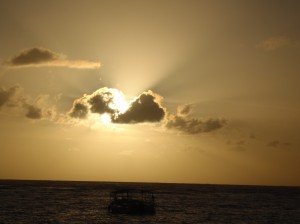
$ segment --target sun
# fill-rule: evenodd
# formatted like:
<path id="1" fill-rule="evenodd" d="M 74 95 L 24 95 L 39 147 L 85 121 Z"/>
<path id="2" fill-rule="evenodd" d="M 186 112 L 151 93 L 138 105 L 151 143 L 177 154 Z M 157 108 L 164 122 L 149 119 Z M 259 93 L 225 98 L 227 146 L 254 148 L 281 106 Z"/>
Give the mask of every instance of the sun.
<path id="1" fill-rule="evenodd" d="M 111 109 L 115 111 L 115 113 L 114 115 L 109 113 L 104 113 L 100 115 L 100 120 L 103 125 L 108 125 L 112 123 L 113 123 L 113 119 L 112 116 L 116 116 L 119 114 L 121 114 L 127 111 L 129 107 L 129 104 L 127 103 L 125 95 L 120 91 L 116 89 L 109 89 L 110 96 L 108 106 Z"/>
<path id="2" fill-rule="evenodd" d="M 86 95 L 81 99 L 81 103 L 88 106 L 88 118 L 91 123 L 96 127 L 100 127 L 104 125 L 105 126 L 114 124 L 115 119 L 121 114 L 124 114 L 130 108 L 129 104 L 126 100 L 125 96 L 122 92 L 117 89 L 104 87 L 104 88 L 99 89 L 90 95 Z"/>
<path id="3" fill-rule="evenodd" d="M 111 89 L 110 91 L 112 95 L 112 100 L 108 105 L 111 109 L 119 111 L 117 112 L 119 113 L 123 113 L 128 110 L 129 106 L 129 105 L 126 100 L 125 95 L 120 91 L 116 89 Z"/>
<path id="4" fill-rule="evenodd" d="M 102 124 L 107 125 L 111 123 L 111 116 L 107 113 L 105 113 L 100 116 L 100 117 Z"/>

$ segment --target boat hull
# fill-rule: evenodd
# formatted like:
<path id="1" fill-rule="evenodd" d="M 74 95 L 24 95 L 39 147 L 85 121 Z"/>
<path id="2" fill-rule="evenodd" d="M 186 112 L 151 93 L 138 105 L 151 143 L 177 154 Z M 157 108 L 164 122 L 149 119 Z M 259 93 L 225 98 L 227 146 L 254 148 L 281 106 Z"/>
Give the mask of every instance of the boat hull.
<path id="1" fill-rule="evenodd" d="M 115 200 L 117 201 L 113 201 L 108 207 L 108 211 L 114 214 L 123 214 L 142 215 L 154 215 L 155 213 L 155 208 L 154 203 L 146 203 L 142 201 L 136 200 Z"/>

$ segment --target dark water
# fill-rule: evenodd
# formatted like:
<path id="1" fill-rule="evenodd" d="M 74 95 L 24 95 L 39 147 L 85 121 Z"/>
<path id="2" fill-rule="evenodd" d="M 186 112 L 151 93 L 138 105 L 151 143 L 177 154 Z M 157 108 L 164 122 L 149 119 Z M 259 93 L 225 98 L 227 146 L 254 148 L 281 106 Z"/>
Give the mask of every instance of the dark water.
<path id="1" fill-rule="evenodd" d="M 98 223 L 240 223 L 249 224 L 270 223 L 295 224 L 300 223 L 300 187 L 278 187 L 244 186 L 204 185 L 162 184 L 120 183 L 82 182 L 61 182 L 39 181 L 0 181 L 0 224 L 12 223 L 16 224 L 21 223 L 66 223 L 70 224 L 85 223 L 89 224 Z M 155 191 L 157 206 L 157 213 L 153 216 L 144 216 L 112 215 L 107 212 L 107 206 L 109 202 L 109 192 L 121 187 L 122 188 L 141 188 Z"/>

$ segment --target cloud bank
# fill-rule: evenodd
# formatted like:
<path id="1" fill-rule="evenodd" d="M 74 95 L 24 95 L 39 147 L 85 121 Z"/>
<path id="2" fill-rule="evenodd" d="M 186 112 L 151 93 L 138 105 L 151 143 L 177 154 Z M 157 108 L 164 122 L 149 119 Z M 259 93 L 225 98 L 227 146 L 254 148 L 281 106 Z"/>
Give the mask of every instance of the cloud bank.
<path id="1" fill-rule="evenodd" d="M 191 117 L 193 105 L 189 104 L 178 106 L 176 115 L 168 113 L 166 108 L 162 104 L 162 97 L 159 95 L 149 90 L 144 92 L 127 103 L 124 93 L 116 89 L 104 87 L 97 90 L 91 94 L 85 94 L 81 97 L 74 100 L 71 108 L 67 113 L 67 117 L 65 113 L 57 115 L 54 105 L 49 107 L 47 95 L 41 95 L 32 101 L 25 95 L 19 86 L 14 86 L 10 88 L 0 88 L 0 110 L 4 108 L 16 108 L 24 114 L 26 118 L 38 120 L 41 119 L 56 120 L 60 122 L 76 122 L 80 123 L 98 120 L 104 122 L 103 118 L 109 117 L 110 122 L 118 124 L 158 123 L 159 123 L 168 130 L 173 130 L 187 134 L 198 134 L 211 132 L 222 128 L 227 123 L 225 119 L 215 118 L 203 119 Z"/>
<path id="2" fill-rule="evenodd" d="M 58 53 L 52 51 L 48 49 L 40 47 L 34 47 L 36 48 L 31 48 L 23 50 L 9 60 L 2 64 L 10 68 L 34 67 L 63 67 L 81 69 L 95 69 L 100 67 L 100 63 L 91 61 L 83 60 L 68 60 L 65 55 Z"/>
<path id="3" fill-rule="evenodd" d="M 122 103 L 126 104 L 125 97 L 123 93 L 115 89 L 104 87 L 89 95 L 86 94 L 82 97 L 74 100 L 72 108 L 68 113 L 70 117 L 80 119 L 87 119 L 92 114 L 97 114 L 101 115 L 105 114 L 109 116 L 112 123 L 125 124 L 134 124 L 148 122 L 148 123 L 159 122 L 168 130 L 173 130 L 187 134 L 191 134 L 208 133 L 220 129 L 226 125 L 226 119 L 216 118 L 203 119 L 190 117 L 194 105 L 189 104 L 178 106 L 177 110 L 177 114 L 168 114 L 166 108 L 162 106 L 162 97 L 159 95 L 149 90 L 144 92 L 129 102 L 126 107 L 122 107 Z"/>

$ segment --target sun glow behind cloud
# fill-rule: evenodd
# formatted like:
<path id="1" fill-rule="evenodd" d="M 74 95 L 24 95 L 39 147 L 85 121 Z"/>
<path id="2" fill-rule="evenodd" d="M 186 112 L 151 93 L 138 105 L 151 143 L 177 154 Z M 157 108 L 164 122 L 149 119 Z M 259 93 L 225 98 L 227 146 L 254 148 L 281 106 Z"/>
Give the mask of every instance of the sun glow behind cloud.
<path id="1" fill-rule="evenodd" d="M 116 110 L 120 113 L 124 113 L 129 107 L 128 103 L 126 101 L 125 95 L 120 91 L 116 89 L 111 89 L 112 99 L 110 103 L 108 105 L 110 109 Z"/>
<path id="2" fill-rule="evenodd" d="M 105 125 L 107 125 L 111 123 L 111 116 L 107 113 L 100 115 L 101 118 L 101 122 Z"/>
<path id="3" fill-rule="evenodd" d="M 76 99 L 73 103 L 73 106 L 69 112 L 69 116 L 76 119 L 85 119 L 89 118 L 89 115 L 94 113 L 100 115 L 107 114 L 110 116 L 113 123 L 132 124 L 136 123 L 151 122 L 160 122 L 164 118 L 166 113 L 166 109 L 161 106 L 161 99 L 163 98 L 149 90 L 144 92 L 138 96 L 134 98 L 128 103 L 126 101 L 125 95 L 120 91 L 116 89 L 104 87 L 97 90 L 89 95 L 85 94 L 80 98 Z"/>

